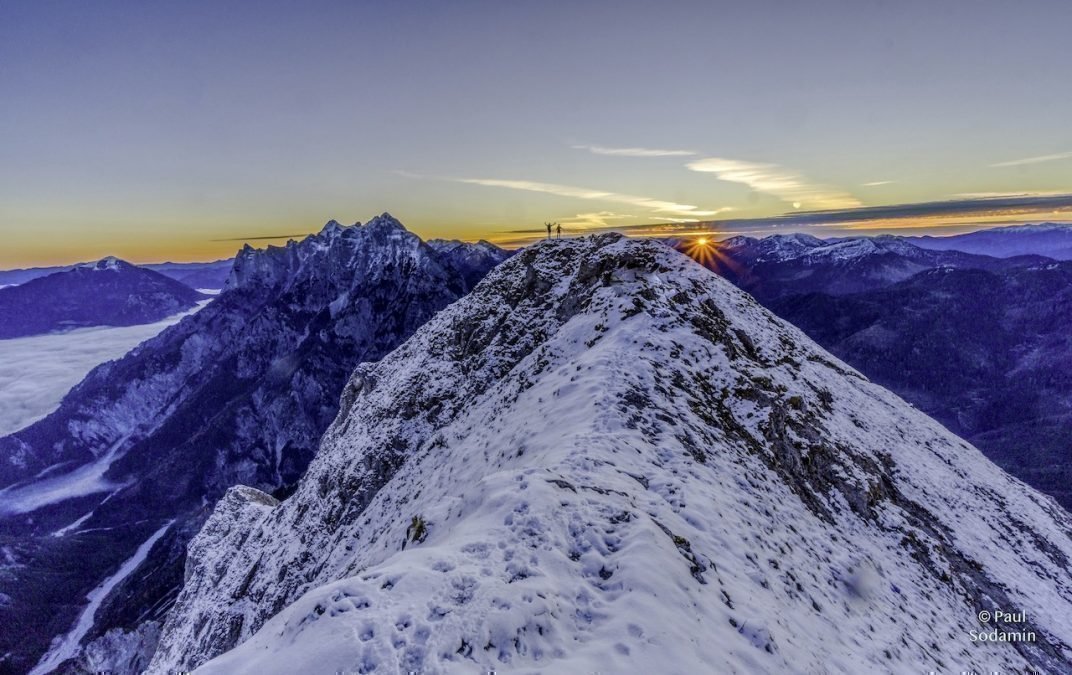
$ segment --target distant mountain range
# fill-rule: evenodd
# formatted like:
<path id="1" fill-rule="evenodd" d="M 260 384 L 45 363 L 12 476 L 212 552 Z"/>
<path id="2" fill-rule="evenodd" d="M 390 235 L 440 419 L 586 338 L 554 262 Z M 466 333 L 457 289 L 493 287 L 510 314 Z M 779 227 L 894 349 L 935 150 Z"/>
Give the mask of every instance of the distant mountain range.
<path id="1" fill-rule="evenodd" d="M 890 236 L 843 238 L 825 240 L 803 234 L 772 235 L 766 238 L 736 237 L 719 242 L 708 254 L 697 254 L 708 267 L 763 301 L 785 296 L 810 292 L 849 293 L 877 288 L 906 279 L 922 271 L 942 267 L 969 269 L 1000 270 L 1044 262 L 1050 259 L 1037 255 L 1028 255 L 1010 259 L 1003 259 L 951 250 L 936 251 L 920 248 L 899 237 Z M 687 253 L 691 245 L 687 241 L 676 244 Z"/>
<path id="2" fill-rule="evenodd" d="M 936 250 L 955 250 L 1003 258 L 1028 254 L 1040 254 L 1058 260 L 1072 260 L 1072 225 L 1057 223 L 1044 223 L 1040 224 L 1012 226 L 981 230 L 959 235 L 940 237 L 931 236 L 905 237 L 905 240 L 922 248 Z"/>
<path id="3" fill-rule="evenodd" d="M 194 289 L 209 290 L 217 290 L 222 289 L 230 274 L 234 259 L 227 259 L 213 262 L 201 263 L 174 263 L 170 262 L 147 264 L 141 266 L 170 277 Z"/>
<path id="4" fill-rule="evenodd" d="M 170 262 L 160 263 L 140 264 L 138 267 L 155 271 L 195 289 L 216 290 L 221 289 L 229 275 L 233 259 L 228 259 L 212 262 L 174 263 Z M 58 272 L 66 271 L 79 267 L 80 265 L 59 266 L 5 270 L 0 270 L 0 287 L 17 285 Z"/>
<path id="5" fill-rule="evenodd" d="M 135 266 L 115 258 L 107 258 L 95 263 L 88 263 L 33 279 L 19 285 L 0 289 L 0 339 L 26 336 L 91 326 L 127 326 L 155 322 L 192 307 L 205 296 L 186 285 L 154 271 Z"/>
<path id="6" fill-rule="evenodd" d="M 56 412 L 0 442 L 0 551 L 0 655 L 0 672 L 26 672 L 60 635 L 45 663 L 93 671 L 135 672 L 144 667 L 155 646 L 155 633 L 182 583 L 186 545 L 225 490 L 240 482 L 283 497 L 293 487 L 315 452 L 322 434 L 337 413 L 342 387 L 357 364 L 382 358 L 434 314 L 469 291 L 473 283 L 508 254 L 488 244 L 424 243 L 386 213 L 362 226 L 344 227 L 332 221 L 317 235 L 266 250 L 242 249 L 222 293 L 204 308 L 117 360 L 98 367 L 68 394 Z M 101 584 L 111 584 L 89 608 L 83 599 Z M 165 522 L 171 527 L 144 550 L 139 548 Z"/>

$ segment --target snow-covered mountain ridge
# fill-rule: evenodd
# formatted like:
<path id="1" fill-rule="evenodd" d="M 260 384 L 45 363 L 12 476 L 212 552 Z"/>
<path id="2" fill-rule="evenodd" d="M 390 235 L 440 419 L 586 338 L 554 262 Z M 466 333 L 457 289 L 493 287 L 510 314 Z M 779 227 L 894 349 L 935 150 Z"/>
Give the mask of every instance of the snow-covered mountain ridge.
<path id="1" fill-rule="evenodd" d="M 971 447 L 887 391 L 869 382 L 717 276 L 660 244 L 607 236 L 540 243 L 515 255 L 380 362 L 359 366 L 344 390 L 339 413 L 295 494 L 280 503 L 247 487 L 231 490 L 191 546 L 184 587 L 166 624 L 150 673 L 204 667 L 201 672 L 260 673 L 305 671 L 471 672 L 475 669 L 544 669 L 554 672 L 911 672 L 1041 668 L 1056 673 L 1072 668 L 1072 521 L 1056 504 L 998 470 Z M 1037 635 L 1034 643 L 971 642 L 983 609 L 1026 613 L 1022 628 Z"/>
<path id="2" fill-rule="evenodd" d="M 795 233 L 771 235 L 760 239 L 743 236 L 729 238 L 718 243 L 719 248 L 742 249 L 747 250 L 747 257 L 755 263 L 784 262 L 799 260 L 812 264 L 840 261 L 851 261 L 862 258 L 887 254 L 920 258 L 930 262 L 943 260 L 940 254 L 920 247 L 905 238 L 889 235 L 846 237 L 822 239 L 806 234 Z"/>

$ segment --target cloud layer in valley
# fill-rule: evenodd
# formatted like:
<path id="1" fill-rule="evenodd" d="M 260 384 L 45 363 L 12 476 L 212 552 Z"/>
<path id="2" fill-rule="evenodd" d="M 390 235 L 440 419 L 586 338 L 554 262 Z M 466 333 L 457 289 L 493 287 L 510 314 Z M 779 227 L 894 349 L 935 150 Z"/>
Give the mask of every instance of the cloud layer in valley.
<path id="1" fill-rule="evenodd" d="M 120 357 L 142 342 L 153 337 L 188 314 L 205 305 L 206 301 L 193 310 L 173 316 L 156 323 L 125 327 L 98 327 L 79 329 L 64 333 L 0 340 L 0 435 L 10 434 L 44 417 L 56 409 L 67 392 L 97 365 Z"/>

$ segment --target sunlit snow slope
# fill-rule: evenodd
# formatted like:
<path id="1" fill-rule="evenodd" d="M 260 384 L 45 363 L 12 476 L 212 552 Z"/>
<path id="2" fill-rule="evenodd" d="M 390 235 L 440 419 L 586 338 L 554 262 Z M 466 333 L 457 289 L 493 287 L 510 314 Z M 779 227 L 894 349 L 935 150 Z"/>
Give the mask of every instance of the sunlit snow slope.
<path id="1" fill-rule="evenodd" d="M 1072 543 L 1069 516 L 1051 501 L 998 470 L 974 449 L 884 389 L 873 385 L 712 273 L 662 245 L 609 236 L 541 243 L 516 255 L 379 363 L 359 366 L 343 395 L 342 408 L 296 493 L 282 503 L 248 488 L 232 489 L 190 547 L 184 589 L 168 618 L 151 673 L 202 667 L 206 673 L 523 671 L 673 673 L 959 672 L 1039 668 L 1058 673 L 1072 669 Z M 1026 622 L 1004 627 L 1035 632 L 1035 643 L 972 643 L 983 609 L 1026 612 Z"/>

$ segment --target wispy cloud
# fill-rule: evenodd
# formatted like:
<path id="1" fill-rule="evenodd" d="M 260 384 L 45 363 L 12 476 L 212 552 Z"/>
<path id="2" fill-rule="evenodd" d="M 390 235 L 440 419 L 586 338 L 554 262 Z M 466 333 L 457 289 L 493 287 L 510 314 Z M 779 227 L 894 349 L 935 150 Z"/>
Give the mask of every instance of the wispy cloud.
<path id="1" fill-rule="evenodd" d="M 995 168 L 1020 166 L 1068 159 L 1072 159 L 1072 152 L 1059 153 L 1037 156 L 1006 161 L 990 164 L 990 167 Z"/>
<path id="2" fill-rule="evenodd" d="M 980 226 L 1042 221 L 1072 214 L 1072 193 L 1043 195 L 1027 194 L 966 197 L 952 200 L 804 212 L 799 211 L 768 217 L 710 220 L 678 225 L 679 234 L 712 231 L 735 232 L 818 231 L 827 236 L 838 231 L 893 231 L 908 229 L 976 228 Z M 660 236 L 667 231 L 667 225 L 656 223 L 648 226 L 637 225 L 619 229 L 649 236 Z"/>
<path id="3" fill-rule="evenodd" d="M 772 195 L 798 208 L 817 209 L 832 209 L 851 208 L 861 206 L 861 202 L 851 195 L 838 189 L 809 182 L 798 174 L 777 165 L 714 157 L 710 157 L 689 162 L 686 166 L 693 171 L 715 174 L 718 179 L 747 185 L 755 191 Z"/>
<path id="4" fill-rule="evenodd" d="M 861 184 L 865 187 L 874 187 L 891 184 L 895 181 L 885 180 L 877 181 L 868 182 Z"/>
<path id="5" fill-rule="evenodd" d="M 1040 197 L 1063 196 L 1068 194 L 1062 191 L 991 191 L 989 192 L 977 192 L 957 193 L 952 195 L 953 199 L 983 200 L 1028 197 Z"/>
<path id="6" fill-rule="evenodd" d="M 450 180 L 462 183 L 550 194 L 565 197 L 618 203 L 650 210 L 657 213 L 667 213 L 682 216 L 708 216 L 715 215 L 719 212 L 712 210 L 703 210 L 694 205 L 678 203 L 639 196 L 565 185 L 522 180 L 491 179 L 483 178 L 455 178 Z"/>
<path id="7" fill-rule="evenodd" d="M 682 218 L 660 217 L 652 217 L 652 220 L 663 222 L 674 223 L 691 223 L 698 222 L 696 219 Z M 717 210 L 720 212 L 729 210 L 733 210 L 728 207 L 726 208 Z"/>
<path id="8" fill-rule="evenodd" d="M 621 214 L 609 211 L 580 213 L 570 218 L 560 219 L 560 221 L 564 227 L 575 229 L 604 229 L 613 227 L 612 221 L 634 218 L 634 216 L 627 214 Z"/>
<path id="9" fill-rule="evenodd" d="M 616 148 L 594 145 L 586 145 L 580 144 L 571 146 L 574 149 L 583 150 L 600 155 L 634 157 L 670 157 L 693 156 L 699 153 L 690 150 L 658 149 L 635 147 Z"/>
<path id="10" fill-rule="evenodd" d="M 256 235 L 244 237 L 240 237 L 213 239 L 208 240 L 214 242 L 236 242 L 245 241 L 268 240 L 291 239 L 299 239 L 307 236 L 311 233 L 306 233 L 271 235 Z"/>

